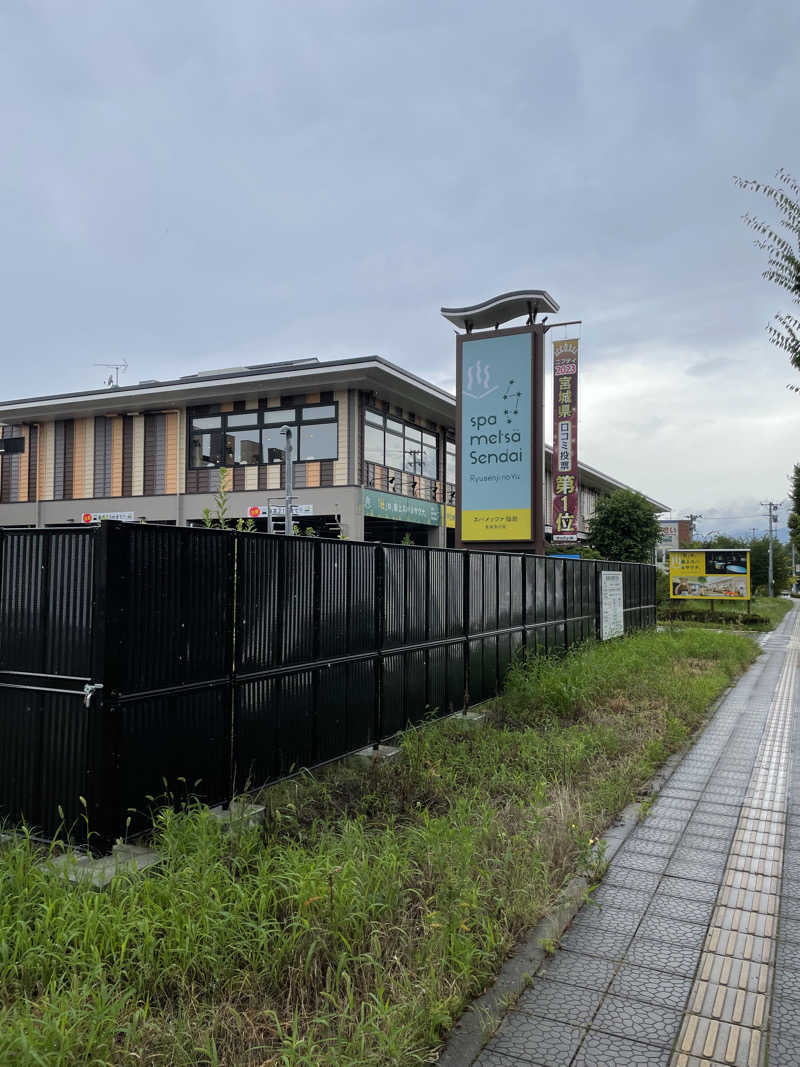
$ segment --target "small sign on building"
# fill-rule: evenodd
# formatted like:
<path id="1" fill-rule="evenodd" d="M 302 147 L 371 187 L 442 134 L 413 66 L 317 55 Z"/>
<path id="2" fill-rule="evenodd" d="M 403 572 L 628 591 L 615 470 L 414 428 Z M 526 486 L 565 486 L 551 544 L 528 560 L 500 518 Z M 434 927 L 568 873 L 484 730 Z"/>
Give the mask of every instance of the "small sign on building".
<path id="1" fill-rule="evenodd" d="M 116 521 L 131 522 L 135 521 L 135 513 L 131 511 L 123 512 L 104 512 L 96 513 L 84 512 L 81 517 L 81 521 L 85 524 L 91 524 L 107 520 L 110 521 Z"/>
<path id="2" fill-rule="evenodd" d="M 600 576 L 600 638 L 604 640 L 623 635 L 624 625 L 623 574 L 618 571 L 601 571 Z"/>

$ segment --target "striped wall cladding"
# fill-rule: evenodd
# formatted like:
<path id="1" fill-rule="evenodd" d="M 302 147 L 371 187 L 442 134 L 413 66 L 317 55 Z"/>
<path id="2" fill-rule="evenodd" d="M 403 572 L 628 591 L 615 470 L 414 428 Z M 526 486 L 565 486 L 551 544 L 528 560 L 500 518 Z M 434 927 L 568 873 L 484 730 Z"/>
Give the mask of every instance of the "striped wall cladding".
<path id="1" fill-rule="evenodd" d="M 24 453 L 0 457 L 0 502 L 36 500 L 36 492 L 39 448 L 38 450 L 39 427 L 16 424 L 0 427 L 0 437 L 16 437 L 21 436 L 26 439 Z"/>
<path id="2" fill-rule="evenodd" d="M 174 493 L 178 478 L 178 463 L 183 461 L 183 449 L 179 446 L 178 416 L 174 412 L 140 416 L 98 416 L 93 418 L 57 420 L 37 425 L 11 425 L 0 428 L 0 436 L 25 436 L 26 444 L 24 454 L 0 457 L 0 503 L 94 499 Z"/>

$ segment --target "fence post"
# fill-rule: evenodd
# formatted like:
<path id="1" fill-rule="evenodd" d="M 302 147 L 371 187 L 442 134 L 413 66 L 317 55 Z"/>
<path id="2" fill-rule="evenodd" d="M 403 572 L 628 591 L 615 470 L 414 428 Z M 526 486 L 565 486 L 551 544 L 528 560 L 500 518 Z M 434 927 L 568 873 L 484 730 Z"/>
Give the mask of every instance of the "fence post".
<path id="1" fill-rule="evenodd" d="M 470 630 L 470 591 L 471 555 L 468 550 L 462 550 L 463 566 L 463 588 L 462 592 L 463 600 L 464 655 L 464 686 L 463 709 L 464 715 L 468 711 L 470 700 L 470 644 L 469 640 Z"/>
<path id="2" fill-rule="evenodd" d="M 98 530 L 90 536 L 94 538 L 92 597 L 92 627 L 91 682 L 102 687 L 86 698 L 88 702 L 88 754 L 86 780 L 86 812 L 89 836 L 87 843 L 94 852 L 106 851 L 123 829 L 118 768 L 117 731 L 119 713 L 116 698 L 117 681 L 111 666 L 110 644 L 114 636 L 114 626 L 109 616 L 110 539 L 114 532 L 109 522 L 102 522 Z"/>
<path id="3" fill-rule="evenodd" d="M 385 621 L 385 550 L 383 544 L 379 542 L 375 544 L 375 638 L 376 642 L 374 731 L 373 748 L 378 749 L 383 732 L 384 661 Z"/>
<path id="4" fill-rule="evenodd" d="M 231 658 L 229 675 L 230 679 L 230 711 L 228 749 L 229 755 L 228 788 L 228 807 L 235 797 L 237 788 L 236 778 L 237 772 L 237 736 L 240 716 L 239 703 L 239 688 L 237 682 L 237 666 L 239 657 L 241 638 L 239 622 L 240 618 L 239 581 L 240 550 L 245 534 L 232 530 L 233 544 L 231 565 L 232 569 L 228 592 L 229 597 L 230 641 Z"/>

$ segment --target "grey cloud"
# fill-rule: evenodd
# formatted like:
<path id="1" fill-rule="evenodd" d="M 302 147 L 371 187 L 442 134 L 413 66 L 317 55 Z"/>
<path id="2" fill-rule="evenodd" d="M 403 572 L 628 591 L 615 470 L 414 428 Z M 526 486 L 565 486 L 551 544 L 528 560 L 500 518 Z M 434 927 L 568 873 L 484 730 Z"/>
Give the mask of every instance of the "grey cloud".
<path id="1" fill-rule="evenodd" d="M 377 4 L 370 0 L 302 5 L 114 0 L 73 11 L 36 0 L 0 11 L 0 119 L 5 133 L 1 180 L 3 393 L 7 397 L 98 384 L 94 361 L 125 355 L 137 379 L 221 364 L 225 354 L 247 353 L 262 359 L 374 352 L 441 380 L 453 373 L 453 334 L 437 315 L 440 304 L 466 304 L 523 284 L 547 287 L 569 318 L 583 318 L 587 359 L 609 367 L 652 348 L 694 350 L 710 385 L 729 370 L 730 346 L 744 342 L 763 352 L 763 326 L 777 308 L 775 292 L 758 279 L 762 263 L 738 217 L 755 204 L 731 184 L 732 173 L 768 177 L 778 165 L 797 168 L 788 131 L 796 128 L 796 71 L 800 57 L 800 10 L 784 3 L 711 5 L 693 0 L 658 6 L 578 2 L 558 8 L 525 0 L 501 0 L 491 10 L 476 2 Z"/>

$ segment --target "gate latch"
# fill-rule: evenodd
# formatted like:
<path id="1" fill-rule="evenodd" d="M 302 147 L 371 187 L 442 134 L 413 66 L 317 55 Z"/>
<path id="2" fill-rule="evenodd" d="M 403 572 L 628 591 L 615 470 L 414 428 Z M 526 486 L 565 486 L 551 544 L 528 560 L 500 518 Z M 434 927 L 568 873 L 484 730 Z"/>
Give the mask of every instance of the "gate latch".
<path id="1" fill-rule="evenodd" d="M 92 684 L 86 683 L 83 688 L 83 702 L 85 708 L 89 708 L 92 697 L 96 691 L 103 689 L 103 684 L 101 683 Z"/>

